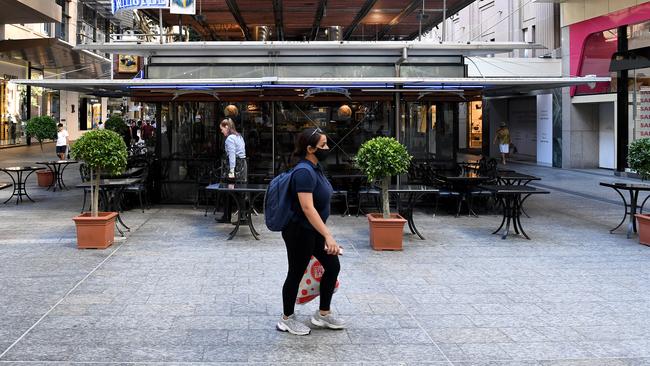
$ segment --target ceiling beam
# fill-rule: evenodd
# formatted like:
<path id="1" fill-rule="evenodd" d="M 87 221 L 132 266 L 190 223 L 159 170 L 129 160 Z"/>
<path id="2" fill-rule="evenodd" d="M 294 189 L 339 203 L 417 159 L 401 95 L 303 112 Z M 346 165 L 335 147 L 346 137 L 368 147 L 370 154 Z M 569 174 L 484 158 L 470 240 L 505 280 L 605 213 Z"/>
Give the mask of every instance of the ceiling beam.
<path id="1" fill-rule="evenodd" d="M 369 12 L 378 0 L 367 0 L 363 6 L 356 15 L 352 23 L 348 27 L 345 32 L 343 36 L 344 41 L 349 39 L 349 38 L 358 26 L 361 21 Z"/>
<path id="2" fill-rule="evenodd" d="M 384 36 L 388 34 L 392 28 L 394 26 L 398 24 L 406 17 L 410 15 L 413 11 L 417 9 L 422 2 L 419 0 L 412 0 L 410 4 L 403 8 L 401 12 L 395 17 L 386 25 L 384 26 L 378 34 L 377 37 L 378 40 L 382 40 Z"/>
<path id="3" fill-rule="evenodd" d="M 210 26 L 205 20 L 201 18 L 196 15 L 190 15 L 191 19 L 194 20 L 195 24 L 203 28 L 203 33 L 205 36 L 209 36 L 211 40 L 221 40 L 221 39 L 213 30 Z"/>
<path id="4" fill-rule="evenodd" d="M 318 33 L 320 27 L 320 23 L 324 15 L 326 6 L 327 6 L 327 0 L 320 0 L 316 13 L 314 21 L 311 32 L 310 37 L 311 40 L 314 41 L 317 39 Z"/>
<path id="5" fill-rule="evenodd" d="M 283 0 L 273 0 L 273 9 L 275 21 L 275 25 L 277 38 L 278 41 L 284 41 L 285 37 L 284 36 L 283 11 Z"/>
<path id="6" fill-rule="evenodd" d="M 245 40 L 248 41 L 252 40 L 251 34 L 246 24 L 235 0 L 226 0 L 227 5 L 231 13 L 241 29 L 243 33 Z"/>

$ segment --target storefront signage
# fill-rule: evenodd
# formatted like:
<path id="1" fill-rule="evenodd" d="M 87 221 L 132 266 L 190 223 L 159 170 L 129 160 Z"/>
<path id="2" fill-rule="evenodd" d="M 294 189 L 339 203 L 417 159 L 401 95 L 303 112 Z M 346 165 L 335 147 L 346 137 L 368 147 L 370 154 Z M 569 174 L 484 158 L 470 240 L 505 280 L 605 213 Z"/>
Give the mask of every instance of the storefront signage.
<path id="1" fill-rule="evenodd" d="M 537 140 L 536 144 L 537 148 L 537 163 L 541 165 L 552 166 L 553 152 L 553 115 L 552 94 L 544 94 L 542 95 L 537 95 L 537 132 L 536 136 Z"/>
<path id="2" fill-rule="evenodd" d="M 112 13 L 114 14 L 119 11 L 126 10 L 144 9 L 148 9 L 169 8 L 169 0 L 112 0 Z"/>
<path id="3" fill-rule="evenodd" d="M 645 87 L 641 87 L 637 95 L 638 101 L 637 106 L 637 116 L 635 130 L 635 139 L 644 138 L 650 137 L 650 88 Z"/>
<path id="4" fill-rule="evenodd" d="M 137 56 L 133 55 L 128 55 L 118 54 L 118 68 L 117 73 L 137 73 L 139 70 L 139 60 Z"/>
<path id="5" fill-rule="evenodd" d="M 311 88 L 306 90 L 304 94 L 305 99 L 306 98 L 316 94 L 332 93 L 337 94 L 341 94 L 347 97 L 348 98 L 350 98 L 350 94 L 348 90 L 344 88 L 328 87 L 322 87 L 320 88 Z"/>

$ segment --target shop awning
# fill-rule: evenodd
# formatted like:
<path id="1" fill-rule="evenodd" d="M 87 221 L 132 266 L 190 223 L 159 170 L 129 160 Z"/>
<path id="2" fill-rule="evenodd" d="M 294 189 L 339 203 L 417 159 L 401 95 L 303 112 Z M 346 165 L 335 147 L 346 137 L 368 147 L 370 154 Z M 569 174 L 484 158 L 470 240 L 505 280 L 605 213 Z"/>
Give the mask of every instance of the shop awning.
<path id="1" fill-rule="evenodd" d="M 323 56 L 385 56 L 392 55 L 397 59 L 405 55 L 410 57 L 442 55 L 447 56 L 483 56 L 495 54 L 512 52 L 517 50 L 546 49 L 543 45 L 523 42 L 482 42 L 460 43 L 447 42 L 443 43 L 404 41 L 340 41 L 292 42 L 281 41 L 259 42 L 255 41 L 237 42 L 178 42 L 163 44 L 152 42 L 141 42 L 129 42 L 95 43 L 76 45 L 77 49 L 86 50 L 93 50 L 106 53 L 114 53 L 144 56 L 170 56 L 181 57 L 231 55 L 238 58 L 261 55 L 268 57 L 304 55 Z"/>
<path id="2" fill-rule="evenodd" d="M 522 94 L 540 90 L 610 81 L 610 77 L 568 77 L 546 78 L 284 78 L 271 77 L 267 78 L 207 79 L 182 80 L 174 79 L 138 79 L 128 80 L 82 79 L 11 80 L 15 83 L 64 90 L 76 91 L 99 96 L 127 96 L 137 93 L 163 91 L 171 92 L 194 91 L 201 93 L 211 92 L 228 93 L 255 90 L 324 88 L 341 88 L 365 91 L 369 93 L 390 93 L 394 92 L 411 93 L 452 90 L 457 91 L 482 91 L 485 95 L 514 94 Z"/>
<path id="3" fill-rule="evenodd" d="M 99 78 L 110 74 L 111 67 L 110 60 L 92 52 L 76 49 L 70 44 L 56 38 L 44 38 L 40 39 L 5 40 L 0 42 L 0 52 L 9 58 L 27 62 L 31 62 L 33 67 L 44 69 L 52 73 L 61 74 L 65 73 L 66 77 L 89 78 Z"/>

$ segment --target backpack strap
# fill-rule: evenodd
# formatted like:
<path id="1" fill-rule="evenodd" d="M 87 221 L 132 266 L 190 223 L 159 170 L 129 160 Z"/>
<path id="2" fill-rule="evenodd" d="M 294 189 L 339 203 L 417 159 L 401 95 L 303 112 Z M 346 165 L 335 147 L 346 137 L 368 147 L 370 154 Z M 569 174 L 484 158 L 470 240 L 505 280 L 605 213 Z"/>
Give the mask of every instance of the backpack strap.
<path id="1" fill-rule="evenodd" d="M 300 162 L 294 167 L 293 172 L 297 171 L 299 169 L 306 169 L 314 180 L 318 183 L 318 178 L 312 167 L 312 166 L 307 163 L 303 162 Z"/>
<path id="2" fill-rule="evenodd" d="M 301 169 L 307 170 L 318 186 L 319 180 L 311 165 L 305 162 L 301 162 L 294 166 L 291 172 L 292 174 Z M 292 209 L 296 212 L 297 210 L 301 210 L 300 205 L 297 198 L 297 192 L 293 192 L 293 188 L 292 184 L 293 176 L 290 181 L 291 189 L 292 194 L 291 195 L 293 201 L 292 204 Z"/>

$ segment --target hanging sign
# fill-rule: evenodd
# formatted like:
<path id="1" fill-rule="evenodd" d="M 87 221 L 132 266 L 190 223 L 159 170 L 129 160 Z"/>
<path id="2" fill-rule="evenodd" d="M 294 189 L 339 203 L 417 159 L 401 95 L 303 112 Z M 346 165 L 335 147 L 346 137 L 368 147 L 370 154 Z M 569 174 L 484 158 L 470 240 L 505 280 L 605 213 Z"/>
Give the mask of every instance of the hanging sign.
<path id="1" fill-rule="evenodd" d="M 175 14 L 187 14 L 192 15 L 196 14 L 196 0 L 171 0 L 170 5 L 170 13 Z"/>
<path id="2" fill-rule="evenodd" d="M 125 10 L 146 9 L 150 9 L 169 8 L 169 0 L 112 0 L 111 4 L 112 6 L 112 13 L 114 14 L 119 11 Z"/>
<path id="3" fill-rule="evenodd" d="M 328 87 L 322 87 L 320 88 L 311 88 L 306 90 L 304 94 L 304 98 L 306 98 L 316 94 L 332 93 L 337 94 L 341 94 L 347 97 L 348 98 L 350 98 L 350 94 L 348 90 L 344 88 Z"/>

